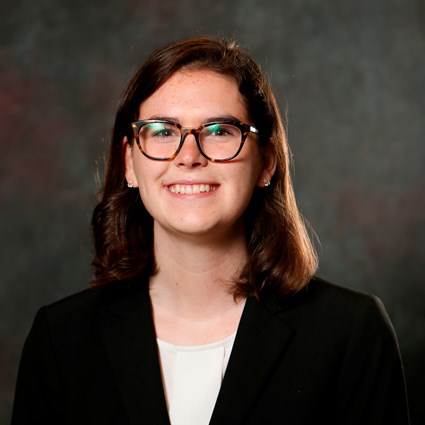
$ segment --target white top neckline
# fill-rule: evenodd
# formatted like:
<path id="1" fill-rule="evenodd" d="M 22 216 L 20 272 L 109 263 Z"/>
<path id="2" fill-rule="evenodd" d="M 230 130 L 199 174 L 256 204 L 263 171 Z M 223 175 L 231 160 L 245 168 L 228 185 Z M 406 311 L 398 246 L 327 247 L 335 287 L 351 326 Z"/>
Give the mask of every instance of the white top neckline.
<path id="1" fill-rule="evenodd" d="M 157 342 L 160 347 L 172 351 L 200 351 L 214 349 L 218 347 L 224 346 L 228 346 L 228 345 L 233 343 L 236 336 L 236 331 L 234 333 L 222 340 L 210 343 L 198 345 L 179 345 L 173 344 L 157 338 Z"/>
<path id="2" fill-rule="evenodd" d="M 157 339 L 159 351 L 163 384 L 171 425 L 186 425 L 190 424 L 203 425 L 208 425 L 214 408 L 236 336 L 236 332 L 223 340 L 207 344 L 183 346 L 173 344 Z"/>

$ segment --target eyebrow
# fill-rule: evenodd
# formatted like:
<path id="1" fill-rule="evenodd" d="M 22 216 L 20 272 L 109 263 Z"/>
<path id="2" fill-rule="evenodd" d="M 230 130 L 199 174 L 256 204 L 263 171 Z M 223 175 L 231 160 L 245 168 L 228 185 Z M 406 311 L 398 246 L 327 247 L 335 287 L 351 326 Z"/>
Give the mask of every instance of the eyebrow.
<path id="1" fill-rule="evenodd" d="M 224 115 L 216 116 L 205 119 L 201 122 L 201 126 L 207 123 L 217 122 L 221 123 L 222 122 L 227 122 L 231 121 L 242 122 L 240 119 L 232 115 L 226 114 Z M 179 119 L 175 117 L 165 116 L 155 116 L 157 115 L 147 118 L 150 120 L 169 121 L 167 122 L 177 123 L 181 125 L 182 125 Z"/>

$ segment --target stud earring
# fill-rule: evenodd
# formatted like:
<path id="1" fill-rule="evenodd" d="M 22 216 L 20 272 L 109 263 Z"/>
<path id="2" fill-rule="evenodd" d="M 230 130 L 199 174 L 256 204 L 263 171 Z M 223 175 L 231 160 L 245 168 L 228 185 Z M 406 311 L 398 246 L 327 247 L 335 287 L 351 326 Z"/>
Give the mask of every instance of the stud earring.
<path id="1" fill-rule="evenodd" d="M 128 188 L 133 188 L 134 184 L 133 185 L 133 181 L 128 181 L 127 184 Z"/>
<path id="2" fill-rule="evenodd" d="M 263 180 L 264 184 L 265 187 L 269 187 L 271 184 L 270 180 L 265 179 Z"/>

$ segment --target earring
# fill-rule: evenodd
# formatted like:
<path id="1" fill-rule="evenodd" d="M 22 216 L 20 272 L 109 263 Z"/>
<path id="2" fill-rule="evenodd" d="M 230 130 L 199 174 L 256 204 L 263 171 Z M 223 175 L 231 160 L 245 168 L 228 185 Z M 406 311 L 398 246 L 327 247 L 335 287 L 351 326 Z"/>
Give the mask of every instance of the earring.
<path id="1" fill-rule="evenodd" d="M 270 180 L 264 179 L 263 182 L 264 182 L 264 186 L 267 187 L 271 185 L 271 184 Z"/>
<path id="2" fill-rule="evenodd" d="M 133 185 L 133 181 L 128 181 L 127 184 L 128 188 L 133 188 L 134 184 Z"/>

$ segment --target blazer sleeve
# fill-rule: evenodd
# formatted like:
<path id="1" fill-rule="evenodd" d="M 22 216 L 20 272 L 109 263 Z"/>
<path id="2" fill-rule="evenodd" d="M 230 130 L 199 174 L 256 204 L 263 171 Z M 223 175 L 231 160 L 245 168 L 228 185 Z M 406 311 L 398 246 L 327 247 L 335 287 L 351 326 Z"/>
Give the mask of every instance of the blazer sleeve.
<path id="1" fill-rule="evenodd" d="M 356 314 L 343 363 L 339 381 L 337 413 L 340 424 L 407 425 L 409 424 L 409 417 L 403 369 L 397 338 L 387 313 L 381 301 L 376 296 L 370 296 Z"/>
<path id="2" fill-rule="evenodd" d="M 11 424 L 17 425 L 41 424 L 46 425 L 63 423 L 60 412 L 62 411 L 63 391 L 57 365 L 57 361 L 51 339 L 45 312 L 45 308 L 41 308 L 36 315 L 31 329 L 25 342 L 19 366 Z"/>

